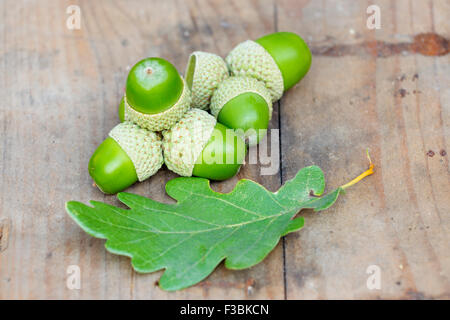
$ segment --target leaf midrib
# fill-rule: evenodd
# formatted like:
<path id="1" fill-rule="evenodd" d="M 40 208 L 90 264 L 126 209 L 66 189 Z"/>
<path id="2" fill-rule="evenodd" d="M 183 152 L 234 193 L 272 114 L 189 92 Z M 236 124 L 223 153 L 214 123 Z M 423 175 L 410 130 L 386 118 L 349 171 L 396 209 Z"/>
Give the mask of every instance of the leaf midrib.
<path id="1" fill-rule="evenodd" d="M 284 211 L 279 214 L 261 217 L 261 218 L 248 221 L 241 223 L 229 225 L 220 225 L 216 228 L 205 229 L 194 231 L 176 231 L 178 232 L 173 231 L 151 230 L 146 230 L 127 227 L 109 222 L 102 219 L 96 214 L 94 215 L 96 218 L 92 217 L 94 216 L 89 217 L 89 218 L 116 228 L 146 233 L 163 234 L 193 234 L 213 231 L 228 228 L 232 228 L 241 227 L 253 223 L 259 222 L 264 220 L 278 217 L 285 214 L 290 211 Z M 148 226 L 148 225 L 140 222 L 128 216 L 118 212 L 115 210 L 111 209 L 112 212 L 132 221 L 139 223 L 143 225 Z"/>
<path id="2" fill-rule="evenodd" d="M 194 234 L 213 231 L 228 228 L 235 228 L 273 218 L 276 218 L 292 211 L 301 209 L 306 204 L 311 204 L 312 202 L 320 200 L 322 198 L 309 198 L 309 201 L 307 200 L 303 202 L 300 208 L 287 209 L 283 206 L 284 210 L 279 213 L 274 215 L 264 216 L 259 216 L 262 218 L 255 219 L 240 223 L 228 225 L 220 225 L 209 223 L 208 224 L 218 226 L 215 228 L 205 229 L 193 231 L 166 231 L 151 229 L 153 230 L 146 230 L 134 228 L 127 227 L 111 223 L 100 218 L 95 213 L 95 218 L 91 216 L 90 218 L 104 224 L 106 224 L 116 228 L 147 233 L 162 234 Z M 147 207 L 131 199 L 126 199 L 130 202 L 141 206 L 145 209 L 166 213 L 174 214 L 193 221 L 199 223 L 207 223 L 202 220 L 194 218 L 189 216 L 185 216 L 178 213 L 172 211 L 168 211 L 160 209 L 152 208 Z M 128 215 L 124 215 L 113 208 L 108 208 L 114 213 L 124 218 L 145 226 L 151 228 L 151 226 L 144 223 L 140 221 L 134 219 Z M 238 206 L 237 208 L 242 208 Z"/>

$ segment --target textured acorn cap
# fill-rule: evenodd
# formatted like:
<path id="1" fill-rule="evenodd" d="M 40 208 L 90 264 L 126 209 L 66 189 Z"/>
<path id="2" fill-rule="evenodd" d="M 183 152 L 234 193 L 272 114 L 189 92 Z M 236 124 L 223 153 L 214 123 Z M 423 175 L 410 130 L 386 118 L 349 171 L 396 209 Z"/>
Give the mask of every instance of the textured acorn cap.
<path id="1" fill-rule="evenodd" d="M 192 95 L 192 107 L 198 108 L 204 110 L 208 109 L 213 92 L 221 82 L 229 76 L 228 69 L 223 59 L 219 56 L 211 53 L 196 51 L 191 54 L 189 58 L 185 73 L 186 78 L 193 59 L 195 59 L 195 67 L 193 73 L 192 85 L 191 89 Z"/>
<path id="2" fill-rule="evenodd" d="M 225 59 L 232 75 L 237 76 L 242 76 L 251 77 L 263 82 L 268 90 L 269 90 L 272 97 L 272 101 L 274 102 L 280 99 L 284 90 L 284 83 L 281 71 L 272 56 L 268 53 L 266 49 L 256 42 L 248 40 L 241 43 L 234 48 Z"/>
<path id="3" fill-rule="evenodd" d="M 183 90 L 181 95 L 176 104 L 175 104 L 170 108 L 163 112 L 155 114 L 145 114 L 135 110 L 128 104 L 126 96 L 124 96 L 125 112 L 125 120 L 130 121 L 145 129 L 152 131 L 160 131 L 171 128 L 176 122 L 180 120 L 183 115 L 190 107 L 192 99 L 191 97 L 191 93 L 183 78 Z"/>
<path id="4" fill-rule="evenodd" d="M 143 181 L 157 172 L 163 164 L 162 143 L 160 135 L 157 133 L 141 128 L 137 125 L 130 122 L 124 122 L 119 124 L 110 131 L 109 136 L 114 139 L 125 152 L 133 163 L 136 170 L 136 173 L 139 181 Z"/>
<path id="5" fill-rule="evenodd" d="M 272 101 L 270 93 L 266 88 L 263 83 L 253 78 L 247 77 L 230 77 L 221 83 L 213 95 L 210 106 L 212 114 L 217 118 L 222 108 L 227 102 L 243 93 L 254 93 L 260 95 L 267 103 L 269 110 L 269 120 L 272 116 Z"/>
<path id="6" fill-rule="evenodd" d="M 182 176 L 191 176 L 197 159 L 210 138 L 216 123 L 216 119 L 207 112 L 199 109 L 194 108 L 187 111 L 181 120 L 177 124 L 167 131 L 163 131 L 163 141 L 164 159 L 165 163 L 170 170 Z"/>

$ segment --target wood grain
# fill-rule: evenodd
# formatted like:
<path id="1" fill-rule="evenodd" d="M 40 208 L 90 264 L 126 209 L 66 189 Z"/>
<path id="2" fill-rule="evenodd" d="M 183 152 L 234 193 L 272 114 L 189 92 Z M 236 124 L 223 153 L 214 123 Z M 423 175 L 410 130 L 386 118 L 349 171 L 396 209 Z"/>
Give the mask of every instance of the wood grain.
<path id="1" fill-rule="evenodd" d="M 448 52 L 450 6 L 446 0 L 350 1 L 265 0 L 261 1 L 171 0 L 146 2 L 137 0 L 57 1 L 5 1 L 0 2 L 0 246 L 0 299 L 195 299 L 404 298 L 408 299 L 450 298 L 450 218 L 449 147 L 450 97 L 450 56 Z M 236 177 L 227 182 L 212 184 L 215 190 L 227 192 L 243 177 L 255 180 L 273 191 L 305 165 L 316 164 L 324 169 L 329 189 L 342 185 L 358 174 L 368 165 L 363 152 L 369 147 L 376 166 L 376 174 L 348 191 L 334 207 L 323 213 L 306 212 L 306 229 L 286 237 L 262 263 L 248 270 L 230 271 L 221 266 L 203 282 L 191 288 L 173 293 L 164 292 L 155 285 L 162 272 L 144 275 L 133 272 L 128 258 L 112 255 L 104 250 L 104 241 L 89 237 L 65 214 L 64 203 L 73 199 L 86 202 L 92 199 L 118 204 L 114 196 L 105 196 L 94 187 L 86 169 L 90 155 L 118 121 L 117 110 L 129 68 L 142 57 L 159 56 L 169 59 L 183 73 L 189 54 L 195 50 L 214 52 L 224 56 L 237 44 L 278 30 L 296 31 L 309 43 L 314 54 L 312 68 L 304 80 L 288 92 L 275 107 L 271 127 L 280 129 L 281 170 L 272 176 L 261 175 L 261 166 L 247 164 Z M 164 184 L 176 175 L 164 169 L 146 182 L 134 186 L 128 190 L 166 202 L 172 201 L 164 192 Z M 366 7 L 374 2 L 382 9 L 382 29 L 375 31 L 366 28 Z M 372 291 L 366 288 L 367 267 L 374 264 L 381 268 L 382 289 Z M 81 30 L 68 30 L 66 8 L 73 4 L 81 6 Z M 68 290 L 66 268 L 77 264 L 81 271 L 81 290 Z"/>
<path id="2" fill-rule="evenodd" d="M 369 147 L 376 166 L 376 174 L 347 193 L 339 203 L 325 213 L 305 213 L 307 229 L 286 238 L 286 260 L 287 298 L 357 299 L 384 298 L 448 298 L 450 294 L 449 231 L 449 194 L 448 157 L 440 154 L 440 150 L 448 150 L 448 112 L 449 56 L 430 57 L 408 51 L 397 53 L 395 43 L 414 42 L 414 36 L 425 33 L 436 34 L 432 16 L 449 12 L 448 3 L 433 1 L 374 1 L 382 10 L 382 28 L 375 32 L 367 29 L 364 13 L 370 3 L 349 1 L 340 1 L 335 7 L 329 2 L 309 1 L 292 11 L 293 1 L 278 1 L 278 30 L 288 29 L 300 33 L 309 40 L 315 54 L 310 74 L 281 100 L 281 116 L 283 181 L 293 176 L 300 167 L 316 163 L 324 169 L 330 188 L 339 186 L 355 175 L 365 166 L 363 151 Z M 368 290 L 366 286 L 366 268 L 375 264 L 381 268 L 381 290 Z M 448 23 L 446 28 L 438 30 L 439 35 L 449 39 Z M 428 150 L 434 150 L 434 158 L 427 155 Z"/>

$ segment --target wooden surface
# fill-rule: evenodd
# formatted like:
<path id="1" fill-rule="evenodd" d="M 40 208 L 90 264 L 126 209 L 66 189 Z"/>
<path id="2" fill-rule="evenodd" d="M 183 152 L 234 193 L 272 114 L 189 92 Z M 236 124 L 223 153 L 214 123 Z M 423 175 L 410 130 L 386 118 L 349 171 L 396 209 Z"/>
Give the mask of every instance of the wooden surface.
<path id="1" fill-rule="evenodd" d="M 13 298 L 124 298 L 129 299 L 221 298 L 296 299 L 372 298 L 409 299 L 450 298 L 450 187 L 449 178 L 450 72 L 449 37 L 450 4 L 447 0 L 311 1 L 284 0 L 268 1 L 176 1 L 108 1 L 4 0 L 0 5 L 0 299 Z M 236 178 L 213 186 L 218 191 L 229 191 L 240 177 L 254 179 L 273 191 L 305 165 L 317 164 L 324 170 L 329 190 L 348 181 L 367 167 L 364 150 L 369 147 L 376 167 L 376 173 L 348 191 L 331 209 L 321 213 L 304 212 L 307 226 L 300 232 L 288 235 L 261 264 L 245 271 L 230 271 L 221 266 L 202 283 L 186 290 L 170 293 L 160 290 L 155 284 L 162 272 L 142 276 L 133 271 L 127 258 L 106 253 L 103 241 L 89 237 L 65 214 L 64 203 L 69 200 L 101 200 L 116 204 L 114 196 L 104 196 L 93 186 L 87 171 L 88 158 L 118 120 L 116 110 L 130 66 L 143 57 L 160 56 L 172 62 L 183 72 L 189 54 L 194 50 L 210 51 L 225 56 L 236 44 L 279 30 L 294 31 L 303 36 L 313 50 L 313 65 L 307 77 L 287 93 L 275 107 L 271 128 L 279 128 L 281 168 L 276 175 L 261 176 L 259 165 L 246 165 Z M 128 190 L 162 201 L 171 201 L 163 192 L 164 183 L 175 176 L 164 169 L 149 180 Z M 81 9 L 81 30 L 66 29 L 66 7 L 77 3 Z M 374 31 L 366 27 L 366 8 L 374 3 L 381 7 L 381 29 Z M 69 290 L 66 286 L 66 270 L 69 265 L 79 265 L 81 272 L 81 290 Z M 381 290 L 368 290 L 366 270 L 372 264 L 381 268 Z"/>

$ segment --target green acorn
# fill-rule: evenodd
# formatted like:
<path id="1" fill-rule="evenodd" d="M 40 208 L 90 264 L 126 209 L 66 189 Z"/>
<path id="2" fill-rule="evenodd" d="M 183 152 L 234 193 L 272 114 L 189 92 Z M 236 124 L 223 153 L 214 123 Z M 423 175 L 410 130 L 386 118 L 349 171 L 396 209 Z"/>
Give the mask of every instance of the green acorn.
<path id="1" fill-rule="evenodd" d="M 217 122 L 215 118 L 205 111 L 194 108 L 185 113 L 183 117 L 177 124 L 167 131 L 163 131 L 163 141 L 164 159 L 165 163 L 170 170 L 182 176 L 196 176 L 214 180 L 224 180 L 236 175 L 245 158 L 246 148 L 244 141 L 234 133 L 234 131 Z"/>
<path id="2" fill-rule="evenodd" d="M 89 173 L 101 191 L 108 194 L 114 194 L 125 189 L 138 181 L 142 181 L 148 178 L 157 172 L 163 163 L 162 144 L 161 138 L 159 134 L 139 127 L 139 126 L 130 122 L 122 122 L 111 130 L 108 137 L 96 150 L 92 156 L 89 163 Z"/>
<path id="3" fill-rule="evenodd" d="M 130 71 L 127 79 L 126 88 L 126 92 L 124 98 L 124 119 L 136 123 L 141 127 L 153 131 L 161 131 L 169 128 L 177 122 L 189 108 L 191 103 L 191 94 L 189 89 L 184 80 L 172 64 L 164 59 L 158 58 L 148 58 L 138 62 Z"/>
<path id="4" fill-rule="evenodd" d="M 229 76 L 227 67 L 223 59 L 219 56 L 211 53 L 196 51 L 191 54 L 189 58 L 185 73 L 186 82 L 192 93 L 192 107 L 198 108 L 204 110 L 208 109 L 213 92 L 221 82 Z"/>
<path id="5" fill-rule="evenodd" d="M 119 113 L 119 118 L 120 122 L 124 122 L 125 120 L 125 109 L 124 100 L 124 96 L 123 96 L 119 104 L 118 115 Z"/>
<path id="6" fill-rule="evenodd" d="M 221 83 L 216 91 L 215 91 L 211 100 L 211 112 L 217 119 L 221 123 L 230 128 L 238 130 L 237 133 L 243 136 L 250 145 L 255 145 L 266 133 L 267 128 L 272 115 L 272 105 L 271 94 L 266 88 L 263 83 L 253 78 L 245 77 L 230 77 Z"/>
<path id="7" fill-rule="evenodd" d="M 255 78 L 263 82 L 271 93 L 273 102 L 280 99 L 284 91 L 288 90 L 303 78 L 309 70 L 311 63 L 311 53 L 307 45 L 301 37 L 294 33 L 288 32 L 278 32 L 261 37 L 255 41 L 249 40 L 242 42 L 233 49 L 225 59 L 232 75 L 239 76 L 247 76 Z"/>

